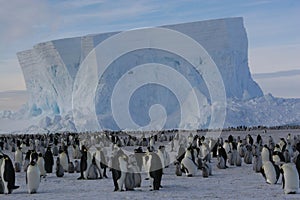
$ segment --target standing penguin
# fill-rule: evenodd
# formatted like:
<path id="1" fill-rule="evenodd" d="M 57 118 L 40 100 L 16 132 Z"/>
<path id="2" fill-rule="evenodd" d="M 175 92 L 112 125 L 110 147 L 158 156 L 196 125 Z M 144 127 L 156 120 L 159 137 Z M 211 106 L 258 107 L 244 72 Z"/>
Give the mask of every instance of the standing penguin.
<path id="1" fill-rule="evenodd" d="M 62 166 L 65 172 L 69 171 L 68 170 L 68 166 L 69 160 L 67 153 L 64 151 L 62 151 L 59 153 L 60 163 Z"/>
<path id="2" fill-rule="evenodd" d="M 220 146 L 219 144 L 218 151 L 219 160 L 221 163 L 221 169 L 223 169 L 222 158 L 224 163 L 224 168 L 228 168 L 226 164 L 227 162 L 227 155 L 226 151 L 221 144 Z"/>
<path id="3" fill-rule="evenodd" d="M 100 178 L 101 179 L 103 178 L 101 173 L 100 169 L 96 163 L 96 161 L 95 156 L 93 156 L 91 165 L 89 167 L 87 175 L 87 179 L 96 179 Z"/>
<path id="4" fill-rule="evenodd" d="M 276 184 L 279 178 L 280 174 L 280 172 L 278 166 L 273 163 L 274 162 L 269 161 L 265 161 L 263 164 L 262 169 L 261 167 L 261 172 L 263 176 L 266 180 L 267 183 L 272 184 Z"/>
<path id="5" fill-rule="evenodd" d="M 46 176 L 45 163 L 44 159 L 42 155 L 42 153 L 39 153 L 37 161 L 37 165 L 38 165 L 40 171 L 40 175 L 44 177 L 45 178 Z"/>
<path id="6" fill-rule="evenodd" d="M 114 149 L 111 164 L 111 168 L 112 176 L 114 184 L 114 191 L 120 191 L 123 189 L 119 187 L 122 186 L 123 186 L 126 174 L 125 167 L 126 166 L 125 159 L 125 155 L 123 151 L 117 146 L 114 147 Z M 120 162 L 121 160 L 121 164 Z M 121 169 L 122 167 L 123 169 Z M 123 170 L 123 172 L 121 171 Z"/>
<path id="7" fill-rule="evenodd" d="M 56 176 L 59 177 L 63 177 L 64 175 L 64 170 L 61 164 L 60 165 L 60 161 L 59 157 L 57 157 L 56 164 Z"/>
<path id="8" fill-rule="evenodd" d="M 40 181 L 40 177 L 41 175 L 39 167 L 37 163 L 38 156 L 36 152 L 35 152 L 31 154 L 31 157 L 29 165 L 26 172 L 26 182 L 28 190 L 28 193 L 31 194 L 36 193 L 39 187 Z"/>
<path id="9" fill-rule="evenodd" d="M 153 180 L 153 185 L 152 183 L 153 189 L 154 190 L 159 190 L 159 189 L 161 186 L 161 181 L 163 172 L 162 168 L 163 166 L 161 162 L 161 160 L 157 154 L 153 152 L 148 152 L 149 160 L 149 174 L 150 176 Z"/>
<path id="10" fill-rule="evenodd" d="M 46 173 L 52 173 L 54 162 L 54 160 L 52 152 L 50 147 L 48 147 L 45 153 L 44 158 L 45 164 L 44 166 Z"/>
<path id="11" fill-rule="evenodd" d="M 254 155 L 253 160 L 253 170 L 257 173 L 261 172 L 262 164 L 262 160 L 261 155 Z"/>
<path id="12" fill-rule="evenodd" d="M 0 171 L 0 175 L 3 187 L 3 193 L 5 194 L 9 194 L 15 189 L 19 188 L 19 186 L 15 186 L 15 173 L 13 165 L 11 160 L 8 155 L 0 153 L 0 164 L 1 162 Z"/>
<path id="13" fill-rule="evenodd" d="M 84 171 L 88 170 L 87 169 L 87 150 L 85 146 L 83 145 L 82 144 L 81 152 L 80 167 L 80 172 L 81 174 L 79 178 L 78 177 L 78 181 L 79 179 L 83 179 L 85 178 L 84 175 Z"/>
<path id="14" fill-rule="evenodd" d="M 284 191 L 285 194 L 294 194 L 298 192 L 299 184 L 299 176 L 298 172 L 294 163 L 286 163 L 281 166 L 282 178 L 282 184 Z"/>
<path id="15" fill-rule="evenodd" d="M 23 158 L 23 154 L 19 146 L 15 152 L 15 172 L 20 172 L 22 167 Z"/>

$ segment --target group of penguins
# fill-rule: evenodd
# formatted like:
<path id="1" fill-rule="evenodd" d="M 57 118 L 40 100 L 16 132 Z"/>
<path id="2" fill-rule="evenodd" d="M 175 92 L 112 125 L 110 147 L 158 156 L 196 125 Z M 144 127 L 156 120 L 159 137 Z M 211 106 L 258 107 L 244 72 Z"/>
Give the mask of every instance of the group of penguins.
<path id="1" fill-rule="evenodd" d="M 133 190 L 141 186 L 142 178 L 141 173 L 146 173 L 146 179 L 150 180 L 152 190 L 159 190 L 162 186 L 161 182 L 165 167 L 175 164 L 175 175 L 180 176 L 185 175 L 189 177 L 196 176 L 198 170 L 202 170 L 202 176 L 206 178 L 212 175 L 212 156 L 217 158 L 216 166 L 220 169 L 226 169 L 230 165 L 241 166 L 243 162 L 253 166 L 254 171 L 263 175 L 268 184 L 277 184 L 281 174 L 284 193 L 291 194 L 298 192 L 300 175 L 300 137 L 289 134 L 276 143 L 270 135 L 266 144 L 258 133 L 255 141 L 249 133 L 245 138 L 229 136 L 226 140 L 222 138 L 214 139 L 192 134 L 188 135 L 175 133 L 165 134 L 159 134 L 149 137 L 142 136 L 138 139 L 131 136 L 119 137 L 115 134 L 104 133 L 86 134 L 64 133 L 66 134 L 9 135 L 0 137 L 0 194 L 9 194 L 20 186 L 15 186 L 15 173 L 25 172 L 27 188 L 30 194 L 37 192 L 42 178 L 53 172 L 53 167 L 57 177 L 62 178 L 65 173 L 80 173 L 79 179 L 98 179 L 107 178 L 107 168 L 111 171 L 115 191 Z M 136 147 L 133 153 L 123 152 L 126 146 Z M 175 152 L 175 162 L 171 161 L 170 152 Z M 14 162 L 10 157 L 5 151 L 14 154 Z M 168 149 L 163 145 L 169 143 Z"/>
<path id="2" fill-rule="evenodd" d="M 231 165 L 242 166 L 242 158 L 245 164 L 252 164 L 254 172 L 262 174 L 268 184 L 276 184 L 281 176 L 282 178 L 282 187 L 285 194 L 294 194 L 298 192 L 300 175 L 300 140 L 299 136 L 293 136 L 289 133 L 286 138 L 282 138 L 276 143 L 270 135 L 265 144 L 260 134 L 258 134 L 255 141 L 249 133 L 243 140 L 239 136 L 235 138 L 231 135 L 223 142 L 222 138 L 219 139 L 212 150 L 212 154 L 218 158 L 217 168 L 224 169 L 228 168 L 227 163 Z"/>
<path id="3" fill-rule="evenodd" d="M 66 134 L 34 135 L 8 135 L 0 137 L 0 194 L 9 194 L 20 186 L 15 186 L 15 173 L 26 172 L 26 181 L 28 193 L 36 193 L 39 187 L 42 178 L 46 178 L 47 174 L 53 173 L 53 168 L 57 177 L 63 177 L 65 173 L 81 173 L 77 180 L 86 179 L 97 179 L 108 178 L 107 173 L 107 169 L 111 170 L 115 191 L 131 190 L 141 186 L 142 177 L 141 176 L 142 168 L 147 168 L 147 179 L 152 180 L 152 190 L 158 190 L 161 186 L 161 180 L 163 172 L 164 163 L 169 163 L 168 159 L 162 163 L 162 157 L 167 157 L 168 154 L 163 145 L 159 146 L 158 152 L 154 152 L 154 148 L 150 148 L 150 145 L 154 143 L 154 139 L 164 141 L 169 140 L 164 136 L 147 138 L 143 137 L 139 139 L 130 136 L 124 137 L 119 137 L 115 134 L 100 133 L 92 134 L 78 134 L 64 133 Z M 124 153 L 122 147 L 127 146 L 134 146 L 138 144 L 138 148 L 134 149 L 134 153 L 130 155 Z M 8 155 L 14 155 L 13 161 Z M 146 151 L 142 150 L 146 147 Z"/>

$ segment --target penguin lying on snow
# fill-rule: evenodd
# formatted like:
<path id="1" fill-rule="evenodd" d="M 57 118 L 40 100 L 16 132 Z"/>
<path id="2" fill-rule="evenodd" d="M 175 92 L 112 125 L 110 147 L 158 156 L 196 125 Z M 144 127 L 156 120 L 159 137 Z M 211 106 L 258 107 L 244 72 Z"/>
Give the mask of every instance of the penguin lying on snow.
<path id="1" fill-rule="evenodd" d="M 15 186 L 15 173 L 13 165 L 11 160 L 8 155 L 0 153 L 0 176 L 2 184 L 3 189 L 2 189 L 4 194 L 9 194 L 15 189 L 19 188 L 19 186 Z"/>
<path id="2" fill-rule="evenodd" d="M 186 151 L 183 159 L 181 162 L 181 165 L 185 172 L 188 177 L 191 177 L 196 175 L 197 167 L 195 160 L 194 152 L 193 148 L 189 147 Z"/>

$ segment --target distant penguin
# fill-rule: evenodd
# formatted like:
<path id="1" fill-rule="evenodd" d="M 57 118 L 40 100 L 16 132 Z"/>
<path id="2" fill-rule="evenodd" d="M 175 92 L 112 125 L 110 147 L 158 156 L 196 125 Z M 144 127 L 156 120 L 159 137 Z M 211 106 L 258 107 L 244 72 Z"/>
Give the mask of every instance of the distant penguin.
<path id="1" fill-rule="evenodd" d="M 235 162 L 236 166 L 241 166 L 242 164 L 242 159 L 239 153 L 237 153 L 236 156 L 236 161 Z"/>
<path id="2" fill-rule="evenodd" d="M 159 190 L 159 189 L 161 186 L 162 175 L 163 173 L 162 166 L 163 166 L 159 157 L 155 152 L 148 152 L 149 160 L 149 174 L 151 178 L 152 182 L 152 189 L 155 190 Z"/>
<path id="3" fill-rule="evenodd" d="M 286 163 L 281 166 L 282 178 L 282 184 L 284 191 L 285 194 L 293 194 L 298 193 L 299 185 L 299 176 L 298 172 L 294 163 Z"/>
<path id="4" fill-rule="evenodd" d="M 285 162 L 287 163 L 291 162 L 291 157 L 290 153 L 288 149 L 286 149 L 283 154 Z"/>
<path id="5" fill-rule="evenodd" d="M 40 175 L 44 177 L 46 176 L 45 163 L 44 159 L 41 152 L 40 154 L 39 152 L 37 163 L 38 166 L 40 171 Z"/>
<path id="6" fill-rule="evenodd" d="M 252 154 L 252 150 L 250 145 L 247 145 L 247 151 L 245 152 L 244 161 L 246 164 L 252 164 L 253 155 Z"/>
<path id="7" fill-rule="evenodd" d="M 86 179 L 86 174 L 89 166 L 88 165 L 88 152 L 87 148 L 83 145 L 82 144 L 81 152 L 80 167 L 80 172 L 81 174 L 79 178 L 77 179 Z"/>
<path id="8" fill-rule="evenodd" d="M 73 163 L 71 160 L 68 165 L 68 173 L 74 173 L 75 172 L 75 168 Z"/>
<path id="9" fill-rule="evenodd" d="M 56 164 L 56 176 L 59 177 L 63 177 L 64 175 L 64 170 L 61 164 L 60 165 L 60 161 L 59 157 L 57 157 Z"/>
<path id="10" fill-rule="evenodd" d="M 121 181 L 118 181 L 120 178 L 122 174 L 120 167 L 120 160 L 119 158 L 124 156 L 125 155 L 123 151 L 118 147 L 114 147 L 113 154 L 111 161 L 111 168 L 112 176 L 114 184 L 114 191 L 118 191 L 122 189 L 122 188 L 119 187 L 119 182 Z"/>
<path id="11" fill-rule="evenodd" d="M 128 162 L 128 171 L 133 174 L 134 180 L 134 187 L 141 187 L 141 182 L 142 180 L 139 168 L 138 167 L 137 162 L 135 156 L 136 155 L 129 155 Z"/>
<path id="12" fill-rule="evenodd" d="M 186 151 L 183 159 L 181 162 L 182 167 L 184 170 L 187 176 L 190 177 L 195 176 L 197 171 L 197 167 L 194 156 L 193 148 L 189 147 Z"/>
<path id="13" fill-rule="evenodd" d="M 125 186 L 125 182 L 127 170 L 127 159 L 128 159 L 126 155 L 125 154 L 123 155 L 118 157 L 119 162 L 120 176 L 117 180 L 118 186 L 118 191 L 123 191 L 123 186 Z M 130 186 L 129 190 L 131 188 Z M 131 183 L 130 185 L 132 185 Z"/>
<path id="14" fill-rule="evenodd" d="M 69 171 L 68 170 L 68 165 L 69 161 L 67 153 L 65 151 L 61 151 L 63 152 L 60 152 L 59 156 L 60 160 L 60 164 L 61 164 L 65 172 Z"/>
<path id="15" fill-rule="evenodd" d="M 222 169 L 226 169 L 225 161 L 223 157 L 222 156 L 218 156 L 218 159 L 217 168 Z"/>
<path id="16" fill-rule="evenodd" d="M 226 165 L 227 161 L 227 157 L 228 159 L 226 151 L 221 144 L 220 146 L 219 144 L 218 151 L 218 156 L 223 158 L 224 166 L 226 169 L 227 167 L 227 163 Z M 221 169 L 225 169 L 223 167 L 223 163 L 220 163 L 221 165 L 220 164 Z M 219 163 L 220 161 L 223 162 L 222 161 L 219 157 Z"/>
<path id="17" fill-rule="evenodd" d="M 89 167 L 87 175 L 87 179 L 96 179 L 100 178 L 101 179 L 103 178 L 99 167 L 97 166 L 95 156 L 93 156 L 91 165 Z"/>
<path id="18" fill-rule="evenodd" d="M 36 153 L 33 153 L 28 167 L 26 173 L 26 181 L 29 195 L 30 194 L 36 193 L 39 187 L 41 174 L 40 171 L 39 167 L 37 163 L 37 157 L 38 157 Z M 36 156 L 32 156 L 35 154 L 36 154 Z"/>
<path id="19" fill-rule="evenodd" d="M 265 178 L 267 183 L 272 184 L 276 184 L 280 175 L 280 173 L 278 169 L 276 168 L 279 167 L 272 162 L 270 161 L 265 161 L 263 164 L 261 171 L 262 174 L 264 178 Z"/>
<path id="20" fill-rule="evenodd" d="M 261 155 L 254 155 L 253 160 L 253 170 L 257 173 L 261 172 L 262 164 L 262 160 Z"/>
<path id="21" fill-rule="evenodd" d="M 19 172 L 21 171 L 21 167 L 23 162 L 23 154 L 20 148 L 21 147 L 18 147 L 15 152 L 15 172 Z"/>
<path id="22" fill-rule="evenodd" d="M 79 161 L 75 160 L 74 163 L 75 161 L 75 167 L 74 165 L 75 171 L 76 173 L 80 173 L 80 165 Z"/>
<path id="23" fill-rule="evenodd" d="M 202 169 L 202 176 L 205 178 L 210 177 L 208 176 L 212 175 L 212 169 L 210 165 L 210 164 L 205 161 L 204 161 Z"/>
<path id="24" fill-rule="evenodd" d="M 52 173 L 54 162 L 54 160 L 52 152 L 50 147 L 48 147 L 45 153 L 44 158 L 45 165 L 44 166 L 46 173 Z"/>
<path id="25" fill-rule="evenodd" d="M 4 194 L 8 194 L 12 193 L 13 190 L 19 188 L 19 186 L 15 186 L 15 174 L 14 167 L 11 160 L 8 155 L 0 153 L 0 164 L 1 162 L 0 171 L 0 175 L 2 183 L 3 188 L 3 192 Z"/>
<path id="26" fill-rule="evenodd" d="M 180 163 L 178 162 L 176 162 L 174 163 L 176 167 L 175 168 L 175 172 L 176 176 L 182 176 L 182 172 Z"/>
<path id="27" fill-rule="evenodd" d="M 25 173 L 27 170 L 28 164 L 29 166 L 31 152 L 29 149 L 26 153 L 25 158 L 23 162 L 23 169 Z"/>

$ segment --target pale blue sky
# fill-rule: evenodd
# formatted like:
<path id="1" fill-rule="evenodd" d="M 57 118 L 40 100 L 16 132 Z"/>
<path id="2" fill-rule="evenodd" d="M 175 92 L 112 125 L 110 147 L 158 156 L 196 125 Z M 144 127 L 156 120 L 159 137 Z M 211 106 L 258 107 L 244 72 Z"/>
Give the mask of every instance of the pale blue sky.
<path id="1" fill-rule="evenodd" d="M 263 0 L 259 1 L 251 0 L 172 0 L 168 1 L 156 0 L 139 0 L 135 1 L 123 0 L 73 0 L 65 1 L 55 0 L 51 1 L 39 0 L 0 0 L 0 91 L 25 89 L 23 76 L 16 57 L 16 52 L 31 48 L 37 43 L 54 39 L 78 36 L 94 33 L 123 30 L 141 27 L 147 27 L 210 19 L 241 16 L 244 20 L 249 42 L 249 65 L 251 73 L 270 73 L 280 71 L 286 71 L 300 68 L 300 0 Z M 290 79 L 284 75 L 285 86 L 275 87 L 281 80 L 264 79 L 256 79 L 265 92 L 272 92 L 275 96 L 300 97 L 300 89 L 292 89 L 296 85 L 300 85 L 300 75 L 291 75 Z"/>

